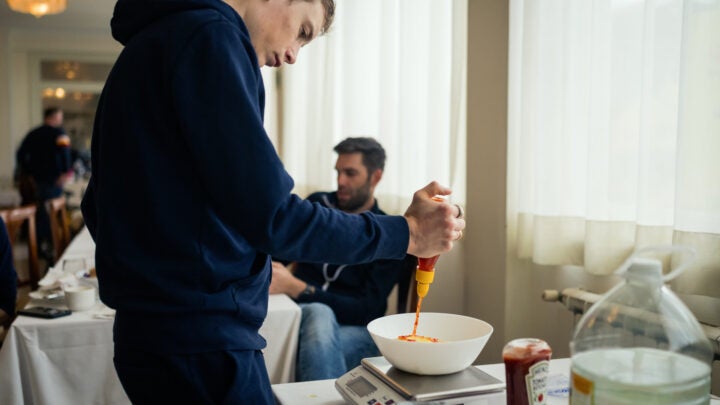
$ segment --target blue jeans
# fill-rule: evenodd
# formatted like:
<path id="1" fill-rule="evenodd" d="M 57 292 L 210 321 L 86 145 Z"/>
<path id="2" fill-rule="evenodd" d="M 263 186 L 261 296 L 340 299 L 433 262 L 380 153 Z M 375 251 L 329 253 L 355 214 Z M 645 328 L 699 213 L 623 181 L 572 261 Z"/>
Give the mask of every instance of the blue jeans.
<path id="1" fill-rule="evenodd" d="M 300 327 L 296 371 L 296 382 L 338 378 L 346 372 L 360 364 L 361 358 L 379 356 L 378 350 L 365 326 L 339 325 L 331 308 L 321 303 L 301 303 L 302 315 Z"/>

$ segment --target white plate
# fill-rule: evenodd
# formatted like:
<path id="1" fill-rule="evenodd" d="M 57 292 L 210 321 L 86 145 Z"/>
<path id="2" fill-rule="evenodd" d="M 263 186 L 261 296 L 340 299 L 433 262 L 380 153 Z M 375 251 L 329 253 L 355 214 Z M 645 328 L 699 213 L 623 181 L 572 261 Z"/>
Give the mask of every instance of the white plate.
<path id="1" fill-rule="evenodd" d="M 28 294 L 30 298 L 35 299 L 45 299 L 49 300 L 63 298 L 64 294 L 63 290 L 57 289 L 50 290 L 40 290 L 32 291 Z"/>

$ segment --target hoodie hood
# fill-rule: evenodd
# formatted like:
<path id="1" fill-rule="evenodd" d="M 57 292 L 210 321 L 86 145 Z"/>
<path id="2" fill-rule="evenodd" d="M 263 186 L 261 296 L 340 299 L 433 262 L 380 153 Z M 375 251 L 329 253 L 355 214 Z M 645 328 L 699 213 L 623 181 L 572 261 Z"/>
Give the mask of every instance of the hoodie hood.
<path id="1" fill-rule="evenodd" d="M 231 21 L 242 25 L 239 15 L 227 4 L 221 0 L 118 0 L 115 6 L 111 24 L 112 36 L 124 46 L 137 33 L 158 20 L 173 14 L 191 10 L 208 9 L 216 10 Z"/>

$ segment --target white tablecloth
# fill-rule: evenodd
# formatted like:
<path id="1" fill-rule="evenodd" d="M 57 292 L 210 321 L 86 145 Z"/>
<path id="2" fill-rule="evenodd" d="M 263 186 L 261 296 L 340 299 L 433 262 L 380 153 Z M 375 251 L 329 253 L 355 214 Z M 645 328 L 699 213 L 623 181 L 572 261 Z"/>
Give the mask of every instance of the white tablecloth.
<path id="1" fill-rule="evenodd" d="M 94 262 L 95 244 L 87 227 L 84 227 L 73 239 L 66 249 L 58 263 L 62 263 L 63 260 L 73 258 L 83 258 L 91 260 Z"/>
<path id="2" fill-rule="evenodd" d="M 94 314 L 106 312 L 104 305 L 99 303 L 89 311 L 76 312 L 69 316 L 50 320 L 19 316 L 12 325 L 0 351 L 0 405 L 45 404 L 129 404 L 128 400 L 121 386 L 113 366 L 112 319 L 94 319 Z M 266 364 L 271 383 L 293 382 L 298 332 L 301 312 L 299 307 L 285 295 L 270 295 L 268 315 L 260 331 L 267 340 L 267 347 L 264 351 Z M 85 228 L 70 244 L 62 259 L 84 257 L 89 263 L 93 260 L 94 244 L 88 232 Z M 31 305 L 38 303 L 31 301 Z"/>

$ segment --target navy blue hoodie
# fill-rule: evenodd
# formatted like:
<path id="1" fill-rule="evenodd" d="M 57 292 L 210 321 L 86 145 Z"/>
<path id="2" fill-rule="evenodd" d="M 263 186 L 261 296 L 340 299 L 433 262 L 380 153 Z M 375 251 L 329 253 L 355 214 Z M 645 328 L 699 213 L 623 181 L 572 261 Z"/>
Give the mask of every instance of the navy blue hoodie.
<path id="1" fill-rule="evenodd" d="M 257 332 L 266 316 L 271 255 L 304 262 L 359 263 L 382 259 L 403 259 L 410 238 L 406 220 L 400 216 L 350 215 L 309 202 L 291 194 L 293 185 L 263 128 L 264 89 L 255 53 L 242 18 L 221 0 L 119 0 L 111 23 L 113 36 L 125 46 L 108 77 L 97 109 L 92 144 L 93 174 L 82 205 L 85 221 L 96 242 L 96 263 L 102 301 L 116 310 L 114 342 L 166 353 L 187 353 L 226 349 L 260 349 L 266 344 Z"/>

